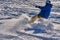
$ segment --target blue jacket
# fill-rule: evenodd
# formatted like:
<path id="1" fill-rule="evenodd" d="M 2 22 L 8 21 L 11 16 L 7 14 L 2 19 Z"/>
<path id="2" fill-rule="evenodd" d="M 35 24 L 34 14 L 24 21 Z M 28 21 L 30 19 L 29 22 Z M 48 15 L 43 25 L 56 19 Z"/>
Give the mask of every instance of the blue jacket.
<path id="1" fill-rule="evenodd" d="M 41 8 L 41 10 L 38 15 L 43 17 L 47 19 L 49 17 L 51 10 L 51 9 L 53 5 L 48 3 L 46 3 L 46 5 L 42 7 L 40 6 L 35 6 L 38 7 L 40 10 Z"/>

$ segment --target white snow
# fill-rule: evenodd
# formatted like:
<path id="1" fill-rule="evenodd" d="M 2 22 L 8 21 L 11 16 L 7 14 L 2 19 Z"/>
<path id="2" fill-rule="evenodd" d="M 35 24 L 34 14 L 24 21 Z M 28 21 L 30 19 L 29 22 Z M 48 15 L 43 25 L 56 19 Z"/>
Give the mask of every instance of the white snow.
<path id="1" fill-rule="evenodd" d="M 0 0 L 0 5 L 1 3 L 0 8 L 0 40 L 60 40 L 60 12 L 58 12 L 60 7 L 60 5 L 56 5 L 59 3 L 57 2 L 60 2 L 60 1 L 56 0 L 58 1 L 56 2 L 52 0 L 51 1 L 53 2 L 51 3 L 55 5 L 58 7 L 53 6 L 55 7 L 51 8 L 53 9 L 51 10 L 56 9 L 56 11 L 52 11 L 50 17 L 47 19 L 43 19 L 45 18 L 38 19 L 33 23 L 29 24 L 31 23 L 28 23 L 28 20 L 30 20 L 30 18 L 36 14 L 38 14 L 40 9 L 36 8 L 32 5 L 29 3 L 34 3 L 38 5 L 43 6 L 45 5 L 46 0 Z M 31 14 L 33 15 L 30 15 Z"/>

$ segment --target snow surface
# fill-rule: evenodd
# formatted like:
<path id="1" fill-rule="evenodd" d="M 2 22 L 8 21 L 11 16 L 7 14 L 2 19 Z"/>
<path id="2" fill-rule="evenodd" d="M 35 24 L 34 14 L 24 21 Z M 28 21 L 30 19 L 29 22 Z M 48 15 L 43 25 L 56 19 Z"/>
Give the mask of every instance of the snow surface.
<path id="1" fill-rule="evenodd" d="M 43 19 L 45 18 L 38 19 L 33 23 L 32 24 L 28 23 L 27 19 L 29 19 L 36 14 L 38 14 L 40 9 L 34 7 L 35 4 L 37 5 L 44 6 L 46 1 L 47 0 L 0 0 L 0 40 L 60 40 L 60 0 L 51 0 L 52 4 L 56 6 L 53 6 L 50 17 L 47 19 Z M 32 5 L 33 3 L 34 5 Z"/>

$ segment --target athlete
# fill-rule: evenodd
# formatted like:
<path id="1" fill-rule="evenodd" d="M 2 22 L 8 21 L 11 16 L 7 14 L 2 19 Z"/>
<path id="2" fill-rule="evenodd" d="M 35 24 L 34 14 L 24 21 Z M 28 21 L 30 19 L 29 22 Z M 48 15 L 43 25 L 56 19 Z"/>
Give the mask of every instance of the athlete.
<path id="1" fill-rule="evenodd" d="M 53 5 L 52 6 L 51 1 L 47 1 L 49 2 L 46 2 L 46 5 L 42 7 L 41 6 L 37 6 L 37 5 L 34 7 L 41 9 L 41 12 L 40 10 L 39 14 L 36 15 L 31 18 L 30 22 L 34 22 L 37 18 L 44 18 L 48 19 L 49 15 L 50 15 L 51 9 Z"/>

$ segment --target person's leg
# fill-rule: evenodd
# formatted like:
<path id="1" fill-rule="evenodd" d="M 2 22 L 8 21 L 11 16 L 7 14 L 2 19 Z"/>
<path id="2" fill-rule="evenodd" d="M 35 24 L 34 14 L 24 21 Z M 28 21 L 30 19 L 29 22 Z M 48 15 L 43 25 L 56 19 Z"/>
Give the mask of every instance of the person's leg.
<path id="1" fill-rule="evenodd" d="M 38 18 L 44 18 L 42 17 L 38 15 Z"/>
<path id="2" fill-rule="evenodd" d="M 32 17 L 31 18 L 30 22 L 34 22 L 38 17 L 38 15 L 36 15 Z"/>
<path id="3" fill-rule="evenodd" d="M 40 15 L 39 17 L 37 13 L 36 15 L 31 18 L 30 22 L 34 22 L 37 18 L 42 18 Z"/>

